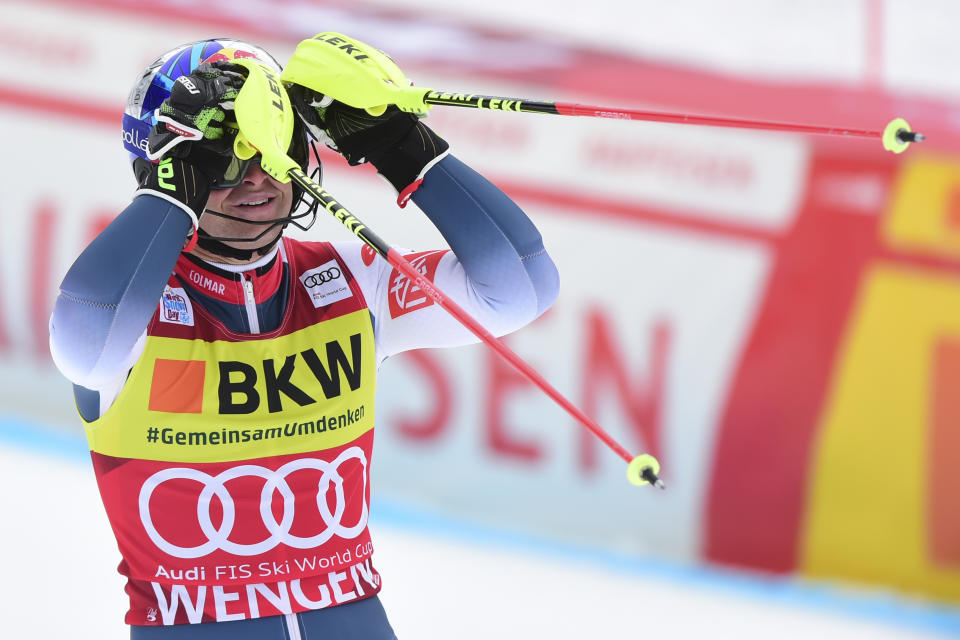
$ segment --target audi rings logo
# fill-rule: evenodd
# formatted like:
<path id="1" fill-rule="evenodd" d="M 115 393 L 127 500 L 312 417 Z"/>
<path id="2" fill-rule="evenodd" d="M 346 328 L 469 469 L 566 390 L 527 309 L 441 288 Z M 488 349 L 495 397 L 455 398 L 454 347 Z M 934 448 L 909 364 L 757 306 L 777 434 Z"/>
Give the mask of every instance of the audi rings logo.
<path id="1" fill-rule="evenodd" d="M 339 268 L 335 267 L 332 267 L 325 270 L 311 273 L 303 278 L 303 282 L 305 286 L 310 288 L 320 286 L 320 285 L 340 278 L 341 272 Z"/>
<path id="2" fill-rule="evenodd" d="M 332 259 L 307 271 L 298 276 L 316 309 L 352 297 L 353 293 L 347 281 L 347 274 L 340 266 L 336 259 Z"/>
<path id="3" fill-rule="evenodd" d="M 177 558 L 197 558 L 218 550 L 241 556 L 259 555 L 281 544 L 300 549 L 313 548 L 323 544 L 336 535 L 346 539 L 356 538 L 365 528 L 369 517 L 366 500 L 367 460 L 362 449 L 355 446 L 347 449 L 331 462 L 310 458 L 293 460 L 274 471 L 258 465 L 241 465 L 226 470 L 214 476 L 192 468 L 168 468 L 155 473 L 144 482 L 139 495 L 139 508 L 141 521 L 150 539 L 162 551 Z M 190 547 L 178 546 L 165 539 L 155 527 L 150 508 L 151 496 L 162 483 L 177 479 L 190 480 L 204 485 L 197 501 L 196 516 L 201 531 L 206 538 L 206 543 Z M 229 481 L 246 477 L 258 477 L 266 480 L 260 494 L 259 516 L 269 535 L 262 541 L 251 543 L 239 543 L 230 540 L 236 521 L 236 510 L 233 497 L 226 486 Z M 287 477 L 294 472 L 308 469 L 322 473 L 318 484 L 316 503 L 323 528 L 313 536 L 292 535 L 291 529 L 295 516 L 295 499 L 293 491 L 287 482 Z M 342 522 L 347 506 L 344 488 L 344 479 L 339 472 L 340 465 L 354 458 L 363 465 L 362 513 L 356 523 L 348 525 Z M 218 528 L 212 523 L 211 500 L 215 494 L 222 505 L 222 520 Z M 282 499 L 282 512 L 279 523 L 274 516 L 272 505 L 274 492 L 279 492 Z M 333 484 L 334 508 L 330 508 L 328 493 Z M 173 516 L 179 518 L 188 515 L 178 513 Z"/>

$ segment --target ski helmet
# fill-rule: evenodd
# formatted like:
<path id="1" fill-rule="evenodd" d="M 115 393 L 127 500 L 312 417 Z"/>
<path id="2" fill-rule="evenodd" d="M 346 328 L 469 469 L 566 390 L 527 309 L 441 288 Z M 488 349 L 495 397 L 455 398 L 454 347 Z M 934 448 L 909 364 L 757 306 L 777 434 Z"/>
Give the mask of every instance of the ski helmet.
<path id="1" fill-rule="evenodd" d="M 188 43 L 169 50 L 144 69 L 130 91 L 122 123 L 122 140 L 135 172 L 147 162 L 147 140 L 153 127 L 157 124 L 156 113 L 163 101 L 167 99 L 177 78 L 192 73 L 201 63 L 226 62 L 238 58 L 253 58 L 271 68 L 279 76 L 282 67 L 275 58 L 261 47 L 226 37 Z M 245 258 L 255 253 L 263 255 L 279 240 L 280 233 L 264 246 L 251 250 L 238 250 L 222 243 L 232 241 L 251 242 L 264 236 L 274 227 L 292 224 L 306 231 L 316 219 L 317 203 L 310 203 L 305 212 L 294 214 L 308 199 L 301 188 L 294 184 L 293 207 L 286 217 L 251 224 L 267 225 L 264 231 L 253 239 L 212 237 L 199 230 L 199 244 L 221 255 Z M 233 156 L 227 165 L 210 177 L 213 181 L 212 188 L 229 188 L 240 184 L 251 163 L 257 160 L 258 156 L 245 161 Z M 313 146 L 309 142 L 306 129 L 297 115 L 288 155 L 306 172 L 309 164 L 308 147 Z M 237 130 L 235 122 L 225 122 L 225 130 L 235 135 Z M 216 211 L 206 209 L 205 213 L 236 219 Z M 319 158 L 314 149 L 314 156 L 319 166 Z"/>

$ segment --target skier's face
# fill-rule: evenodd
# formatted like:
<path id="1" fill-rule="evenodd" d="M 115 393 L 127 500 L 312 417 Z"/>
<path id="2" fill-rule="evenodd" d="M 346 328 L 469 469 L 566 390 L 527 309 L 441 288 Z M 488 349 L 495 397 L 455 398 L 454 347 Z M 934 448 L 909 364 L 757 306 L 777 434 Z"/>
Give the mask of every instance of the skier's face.
<path id="1" fill-rule="evenodd" d="M 212 190 L 205 208 L 235 217 L 257 222 L 279 219 L 288 216 L 293 202 L 293 183 L 279 183 L 263 171 L 258 162 L 254 162 L 249 168 L 241 184 L 233 188 Z M 268 225 L 252 224 L 211 215 L 203 215 L 200 220 L 200 227 L 213 237 L 234 238 L 254 238 L 265 231 Z M 266 235 L 250 242 L 234 241 L 224 243 L 239 249 L 249 249 L 262 246 L 282 234 L 282 227 L 278 225 Z"/>

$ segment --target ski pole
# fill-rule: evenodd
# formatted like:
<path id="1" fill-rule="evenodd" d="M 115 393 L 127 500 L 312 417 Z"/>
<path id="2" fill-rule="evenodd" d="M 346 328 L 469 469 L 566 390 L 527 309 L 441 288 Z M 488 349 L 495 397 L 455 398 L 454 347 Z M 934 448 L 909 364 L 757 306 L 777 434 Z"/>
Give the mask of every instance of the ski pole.
<path id="1" fill-rule="evenodd" d="M 296 162 L 286 155 L 292 135 L 294 113 L 287 97 L 271 69 L 251 59 L 238 59 L 232 61 L 247 68 L 249 73 L 235 101 L 235 110 L 240 131 L 233 150 L 243 159 L 260 152 L 262 169 L 280 182 L 293 181 L 306 190 L 320 205 L 412 282 L 482 341 L 492 348 L 618 455 L 627 463 L 627 477 L 635 485 L 651 484 L 661 489 L 666 488 L 659 476 L 660 466 L 656 458 L 646 453 L 633 456 L 600 426 L 558 391 L 541 375 L 505 344 L 494 336 L 415 268 L 403 255 L 384 241 L 344 207 L 328 192 L 306 175 Z"/>
<path id="2" fill-rule="evenodd" d="M 647 121 L 722 127 L 858 137 L 880 138 L 885 149 L 899 154 L 914 142 L 921 142 L 926 138 L 923 134 L 911 131 L 908 123 L 903 118 L 894 118 L 883 131 L 845 128 L 826 126 L 708 116 L 589 105 L 567 102 L 530 100 L 521 98 L 444 92 L 420 89 L 425 93 L 422 98 L 423 104 L 451 106 L 504 111 Z"/>
<path id="3" fill-rule="evenodd" d="M 586 105 L 567 102 L 530 100 L 522 98 L 443 91 L 411 86 L 398 66 L 384 53 L 360 41 L 335 32 L 325 32 L 300 42 L 281 75 L 281 81 L 301 85 L 323 94 L 336 86 L 337 100 L 350 106 L 367 110 L 372 115 L 380 115 L 389 104 L 408 112 L 423 113 L 434 105 L 452 106 L 500 111 L 593 117 L 805 133 L 812 134 L 880 138 L 885 149 L 897 153 L 903 152 L 911 143 L 924 141 L 923 134 L 914 132 L 903 118 L 895 118 L 882 130 L 871 130 L 652 111 L 626 108 Z"/>

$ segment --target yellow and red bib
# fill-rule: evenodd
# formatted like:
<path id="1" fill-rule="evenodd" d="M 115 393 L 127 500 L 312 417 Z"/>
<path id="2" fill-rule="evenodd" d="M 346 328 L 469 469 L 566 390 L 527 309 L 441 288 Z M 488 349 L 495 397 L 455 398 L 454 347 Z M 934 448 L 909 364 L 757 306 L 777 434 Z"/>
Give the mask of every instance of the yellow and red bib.
<path id="1" fill-rule="evenodd" d="M 281 325 L 273 332 L 254 335 L 233 333 L 189 297 L 178 279 L 173 276 L 148 327 L 145 349 L 116 400 L 102 418 L 85 425 L 98 483 L 123 559 L 120 570 L 127 577 L 131 606 L 125 622 L 137 625 L 191 623 L 234 620 L 310 610 L 371 596 L 379 591 L 380 577 L 370 562 L 372 547 L 367 526 L 374 419 L 375 363 L 373 326 L 364 296 L 343 261 L 329 244 L 284 241 L 289 268 L 288 303 Z"/>

